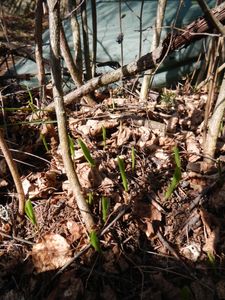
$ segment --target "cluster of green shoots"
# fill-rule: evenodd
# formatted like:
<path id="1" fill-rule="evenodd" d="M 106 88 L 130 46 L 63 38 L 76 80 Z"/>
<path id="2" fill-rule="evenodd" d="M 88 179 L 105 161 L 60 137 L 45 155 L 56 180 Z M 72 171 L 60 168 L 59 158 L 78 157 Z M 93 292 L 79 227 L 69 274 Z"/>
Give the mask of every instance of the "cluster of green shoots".
<path id="1" fill-rule="evenodd" d="M 174 174 L 171 183 L 168 187 L 165 195 L 165 199 L 170 198 L 173 192 L 179 183 L 181 179 L 181 162 L 178 148 L 174 146 L 173 153 L 174 151 L 175 169 Z M 124 191 L 127 192 L 129 191 L 129 187 L 125 164 L 124 159 L 117 155 L 117 162 Z M 77 142 L 83 153 L 84 157 L 88 163 L 91 169 L 96 168 L 96 163 L 89 149 L 82 139 L 78 139 Z M 110 206 L 110 201 L 107 196 L 102 196 L 100 202 L 101 204 L 102 220 L 105 224 L 109 216 Z M 36 219 L 32 203 L 30 199 L 27 199 L 25 206 L 25 212 L 27 216 L 33 225 L 37 225 Z M 96 231 L 92 231 L 90 234 L 90 242 L 96 251 L 101 252 L 100 243 Z M 135 169 L 136 159 L 136 155 L 134 146 L 132 146 L 131 151 L 131 167 L 133 173 Z M 69 146 L 70 150 L 70 154 L 73 160 L 75 151 L 73 139 L 69 135 L 68 137 Z M 94 201 L 94 197 L 93 192 L 87 194 L 87 201 L 89 205 L 92 205 Z M 104 148 L 106 145 L 106 131 L 105 127 L 102 127 L 102 134 L 103 140 L 102 144 Z"/>

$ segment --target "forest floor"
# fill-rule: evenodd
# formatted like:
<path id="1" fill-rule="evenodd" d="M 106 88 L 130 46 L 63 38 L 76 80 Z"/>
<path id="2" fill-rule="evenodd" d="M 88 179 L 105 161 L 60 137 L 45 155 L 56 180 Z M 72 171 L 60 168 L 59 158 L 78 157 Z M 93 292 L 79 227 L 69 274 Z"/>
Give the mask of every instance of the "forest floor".
<path id="1" fill-rule="evenodd" d="M 1 86 L 1 125 L 4 129 L 7 142 L 18 167 L 26 197 L 32 202 L 36 222 L 32 223 L 28 216 L 19 224 L 16 217 L 18 206 L 15 186 L 3 157 L 0 161 L 0 292 L 0 299 L 172 299 L 194 299 L 198 300 L 225 299 L 224 251 L 225 245 L 225 223 L 224 146 L 225 136 L 222 130 L 217 145 L 215 167 L 206 172 L 202 153 L 204 112 L 208 94 L 203 91 L 194 91 L 190 86 L 184 85 L 172 90 L 151 91 L 147 102 L 140 102 L 138 95 L 141 86 L 134 80 L 124 81 L 123 87 L 107 89 L 102 93 L 95 94 L 98 104 L 95 108 L 79 105 L 72 105 L 67 109 L 68 125 L 72 155 L 83 192 L 88 202 L 96 224 L 96 232 L 103 232 L 99 238 L 100 245 L 93 247 L 82 220 L 74 198 L 70 191 L 63 164 L 58 140 L 55 116 L 42 115 L 37 90 L 32 90 L 30 95 L 18 82 L 7 79 Z M 95 162 L 95 166 L 91 168 L 77 140 L 82 138 Z M 121 175 L 118 163 L 118 156 L 124 161 L 125 179 Z M 14 37 L 12 32 L 11 41 L 20 40 L 19 33 Z M 8 17 L 7 27 L 10 32 L 11 17 Z M 25 28 L 32 27 L 25 24 Z"/>

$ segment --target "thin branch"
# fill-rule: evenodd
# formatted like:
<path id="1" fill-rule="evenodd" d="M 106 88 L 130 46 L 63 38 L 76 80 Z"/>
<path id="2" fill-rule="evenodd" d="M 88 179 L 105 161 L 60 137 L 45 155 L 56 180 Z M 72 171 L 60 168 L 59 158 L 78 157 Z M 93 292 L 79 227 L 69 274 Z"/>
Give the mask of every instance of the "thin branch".
<path id="1" fill-rule="evenodd" d="M 25 196 L 19 173 L 16 165 L 10 152 L 6 142 L 4 138 L 4 134 L 3 129 L 0 128 L 0 147 L 1 149 L 8 166 L 12 176 L 17 192 L 19 203 L 18 214 L 19 212 L 19 217 L 23 217 L 24 213 L 25 200 Z"/>

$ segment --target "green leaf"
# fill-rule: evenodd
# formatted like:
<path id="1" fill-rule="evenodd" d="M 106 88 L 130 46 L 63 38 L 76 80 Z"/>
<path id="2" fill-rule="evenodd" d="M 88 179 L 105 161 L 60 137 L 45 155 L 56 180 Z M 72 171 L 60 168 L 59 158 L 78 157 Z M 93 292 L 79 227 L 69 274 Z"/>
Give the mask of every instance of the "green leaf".
<path id="1" fill-rule="evenodd" d="M 87 203 L 90 205 L 94 204 L 93 203 L 94 198 L 93 197 L 93 192 L 90 192 L 86 195 L 88 196 Z"/>
<path id="2" fill-rule="evenodd" d="M 28 99 L 28 103 L 33 113 L 36 111 L 36 108 L 34 104 L 33 97 L 29 88 L 28 87 L 27 85 L 27 89 L 30 99 L 29 101 Z"/>
<path id="3" fill-rule="evenodd" d="M 126 174 L 125 169 L 125 167 L 123 159 L 121 159 L 118 155 L 117 160 L 121 176 L 124 189 L 127 193 L 128 190 L 128 183 Z"/>
<path id="4" fill-rule="evenodd" d="M 104 222 L 105 223 L 107 219 L 108 215 L 109 208 L 110 204 L 110 202 L 108 198 L 103 196 L 101 200 L 102 208 L 102 218 Z"/>
<path id="5" fill-rule="evenodd" d="M 170 198 L 173 192 L 179 183 L 181 179 L 181 162 L 179 153 L 179 149 L 175 146 L 173 149 L 175 162 L 176 165 L 173 177 L 171 183 L 167 189 L 165 196 L 165 200 Z"/>
<path id="6" fill-rule="evenodd" d="M 92 168 L 93 167 L 95 166 L 95 162 L 91 155 L 89 150 L 84 142 L 80 139 L 78 139 L 78 143 L 81 148 L 85 158 Z"/>
<path id="7" fill-rule="evenodd" d="M 40 134 L 40 137 L 42 141 L 46 151 L 47 153 L 49 151 L 48 144 L 47 144 L 45 136 L 42 134 Z"/>
<path id="8" fill-rule="evenodd" d="M 103 147 L 107 146 L 106 145 L 106 129 L 103 125 L 102 127 L 102 133 L 103 143 Z"/>
<path id="9" fill-rule="evenodd" d="M 35 214 L 34 212 L 32 203 L 30 199 L 28 199 L 25 203 L 25 212 L 27 216 L 33 225 L 37 225 Z"/>
<path id="10" fill-rule="evenodd" d="M 100 242 L 96 232 L 95 231 L 91 231 L 90 234 L 90 242 L 93 247 L 97 252 L 101 253 L 102 251 L 100 246 Z"/>
<path id="11" fill-rule="evenodd" d="M 68 135 L 69 146 L 71 158 L 74 159 L 75 154 L 74 143 L 74 142 L 70 135 Z"/>
<path id="12" fill-rule="evenodd" d="M 216 260 L 215 261 L 215 256 L 213 255 L 214 254 L 209 251 L 207 253 L 207 254 L 209 261 L 209 262 L 211 265 L 211 267 L 212 265 L 214 269 L 215 268 Z"/>
<path id="13" fill-rule="evenodd" d="M 136 163 L 135 154 L 135 150 L 134 146 L 132 146 L 131 153 L 131 157 L 132 167 L 132 171 L 134 171 L 135 167 L 135 161 Z"/>

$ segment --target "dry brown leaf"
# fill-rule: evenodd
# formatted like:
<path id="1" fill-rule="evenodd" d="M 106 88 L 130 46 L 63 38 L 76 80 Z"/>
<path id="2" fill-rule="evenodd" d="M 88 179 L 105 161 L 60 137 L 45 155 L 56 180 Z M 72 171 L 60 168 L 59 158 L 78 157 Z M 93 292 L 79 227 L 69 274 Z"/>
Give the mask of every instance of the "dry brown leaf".
<path id="1" fill-rule="evenodd" d="M 150 203 L 146 203 L 142 201 L 136 201 L 135 205 L 134 206 L 134 214 L 138 216 L 146 225 L 144 229 L 145 232 L 147 237 L 153 237 L 155 234 L 153 226 L 153 222 L 158 221 L 160 222 L 162 219 L 162 215 L 160 211 L 153 205 Z"/>
<path id="2" fill-rule="evenodd" d="M 219 226 L 216 226 L 217 221 L 215 220 L 214 216 L 203 209 L 200 210 L 200 215 L 204 226 L 205 226 L 206 233 L 205 240 L 205 244 L 203 247 L 203 251 L 205 251 L 207 253 L 215 254 L 216 252 L 216 248 L 219 238 Z"/>
<path id="3" fill-rule="evenodd" d="M 67 263 L 70 260 L 71 256 L 71 252 L 70 247 L 65 238 L 58 234 L 49 234 L 44 236 L 42 241 L 34 245 L 32 249 L 32 253 L 31 253 L 34 266 L 38 273 L 56 269 L 61 267 Z"/>
<path id="4" fill-rule="evenodd" d="M 189 160 L 190 162 L 194 162 L 198 160 L 199 158 L 200 150 L 200 146 L 193 132 L 188 132 L 186 135 L 186 142 L 187 152 L 192 154 L 189 155 Z"/>
<path id="5" fill-rule="evenodd" d="M 25 195 L 31 199 L 34 198 L 40 197 L 40 198 L 48 196 L 51 193 L 57 189 L 58 185 L 58 183 L 56 179 L 58 174 L 55 170 L 50 170 L 46 172 L 39 172 L 35 174 L 31 174 L 26 177 L 22 180 L 22 184 L 24 191 Z"/>
<path id="6" fill-rule="evenodd" d="M 89 187 L 90 189 L 92 185 L 90 181 L 91 177 L 91 169 L 88 163 L 84 162 L 86 163 L 81 163 L 76 165 L 76 171 L 79 178 L 79 181 L 82 187 L 88 189 Z"/>
<path id="7" fill-rule="evenodd" d="M 132 132 L 131 132 L 130 128 L 129 128 L 125 126 L 121 125 L 119 128 L 117 138 L 117 144 L 118 146 L 122 146 L 124 144 L 128 141 L 130 137 Z"/>
<path id="8" fill-rule="evenodd" d="M 151 138 L 151 129 L 148 128 L 144 126 L 141 126 L 138 131 L 138 132 L 140 136 L 139 141 L 138 139 L 137 145 L 142 148 L 146 145 L 146 144 Z"/>
<path id="9" fill-rule="evenodd" d="M 176 113 L 175 115 L 174 115 L 168 120 L 167 125 L 167 131 L 171 133 L 173 133 L 177 130 L 176 129 L 179 119 Z"/>
<path id="10" fill-rule="evenodd" d="M 71 235 L 69 238 L 71 243 L 75 242 L 76 240 L 80 239 L 80 238 L 82 235 L 83 231 L 83 227 L 78 223 L 72 220 L 68 220 L 70 221 L 67 221 L 66 225 L 68 230 Z"/>

